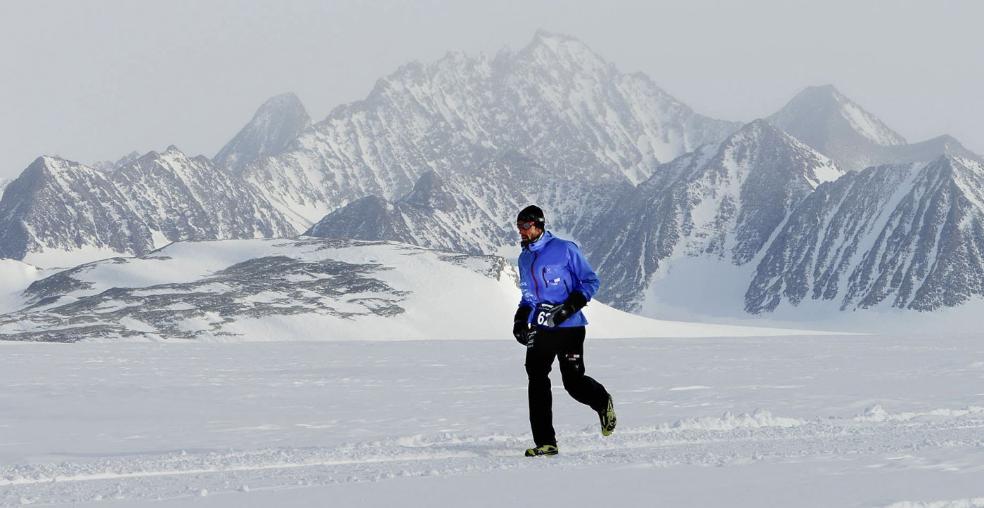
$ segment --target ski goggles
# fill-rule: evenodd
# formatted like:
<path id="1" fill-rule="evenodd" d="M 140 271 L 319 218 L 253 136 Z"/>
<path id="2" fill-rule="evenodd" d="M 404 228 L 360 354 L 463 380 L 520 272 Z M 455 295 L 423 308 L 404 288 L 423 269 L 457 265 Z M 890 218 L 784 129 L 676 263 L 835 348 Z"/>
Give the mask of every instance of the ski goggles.
<path id="1" fill-rule="evenodd" d="M 517 222 L 517 228 L 520 230 L 525 231 L 529 229 L 537 223 L 534 221 L 529 221 L 527 222 Z"/>

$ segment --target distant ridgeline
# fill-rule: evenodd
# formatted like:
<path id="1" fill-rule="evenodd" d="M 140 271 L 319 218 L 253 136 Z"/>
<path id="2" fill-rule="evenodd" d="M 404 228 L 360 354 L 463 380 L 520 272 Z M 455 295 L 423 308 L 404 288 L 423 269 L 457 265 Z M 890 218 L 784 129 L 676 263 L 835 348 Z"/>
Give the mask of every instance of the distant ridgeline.
<path id="1" fill-rule="evenodd" d="M 116 255 L 143 255 L 174 241 L 295 237 L 299 235 L 397 242 L 474 255 L 495 253 L 500 246 L 517 241 L 512 224 L 516 210 L 532 202 L 546 209 L 549 226 L 579 241 L 605 282 L 597 298 L 624 310 L 646 310 L 657 286 L 685 264 L 704 259 L 731 273 L 739 311 L 758 313 L 819 303 L 844 310 L 885 306 L 923 311 L 958 305 L 984 293 L 984 163 L 948 135 L 912 144 L 831 86 L 808 87 L 772 116 L 743 125 L 702 116 L 666 93 L 644 74 L 623 74 L 576 39 L 540 31 L 526 47 L 487 58 L 452 53 L 430 64 L 410 63 L 379 81 L 364 100 L 336 107 L 326 118 L 314 124 L 294 94 L 275 96 L 260 107 L 251 121 L 213 158 L 188 156 L 175 148 L 91 166 L 47 156 L 38 158 L 16 180 L 0 185 L 0 256 L 43 265 L 67 266 Z"/>

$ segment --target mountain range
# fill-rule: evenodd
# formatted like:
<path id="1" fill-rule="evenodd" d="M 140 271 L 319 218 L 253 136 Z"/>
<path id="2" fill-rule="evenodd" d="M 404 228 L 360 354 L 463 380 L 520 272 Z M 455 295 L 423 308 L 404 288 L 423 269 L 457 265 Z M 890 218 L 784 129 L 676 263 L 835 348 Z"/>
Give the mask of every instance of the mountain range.
<path id="1" fill-rule="evenodd" d="M 104 258 L 108 254 L 144 254 L 172 241 L 234 238 L 288 237 L 295 234 L 290 222 L 250 187 L 244 185 L 232 174 L 219 170 L 211 160 L 203 156 L 189 157 L 173 146 L 161 153 L 152 152 L 108 170 L 100 169 L 53 157 L 40 157 L 6 188 L 0 206 L 0 257 L 20 259 L 42 264 L 87 261 L 87 257 Z"/>
<path id="2" fill-rule="evenodd" d="M 948 135 L 913 144 L 831 86 L 807 87 L 774 115 L 745 124 L 713 119 L 697 113 L 656 86 L 645 74 L 624 74 L 574 38 L 540 31 L 526 47 L 485 58 L 452 53 L 433 63 L 409 63 L 379 81 L 364 100 L 338 107 L 314 124 L 297 96 L 284 93 L 265 102 L 246 126 L 212 158 L 187 156 L 176 148 L 89 166 L 54 157 L 40 157 L 6 188 L 0 203 L 0 256 L 58 267 L 118 255 L 145 255 L 173 241 L 315 237 L 398 242 L 469 255 L 491 255 L 517 240 L 512 224 L 517 209 L 534 202 L 546 209 L 550 228 L 578 241 L 605 281 L 597 299 L 625 310 L 650 312 L 660 284 L 686 272 L 682 267 L 695 260 L 714 261 L 728 273 L 736 308 L 753 314 L 832 301 L 842 310 L 889 306 L 922 311 L 957 305 L 983 293 L 984 276 L 979 255 L 982 169 L 981 159 Z"/>
<path id="3" fill-rule="evenodd" d="M 847 175 L 808 196 L 779 231 L 757 269 L 747 294 L 746 310 L 755 313 L 773 310 L 783 303 L 796 305 L 807 299 L 833 301 L 843 310 L 854 310 L 882 305 L 926 311 L 958 305 L 984 293 L 984 179 L 984 165 L 981 161 L 946 155 L 931 162 L 878 166 Z"/>
<path id="4" fill-rule="evenodd" d="M 836 162 L 845 171 L 858 171 L 871 166 L 894 163 L 924 162 L 945 154 L 969 157 L 976 156 L 948 134 L 913 144 L 908 144 L 903 137 L 888 127 L 879 119 L 859 106 L 830 85 L 805 88 L 779 111 L 768 117 L 768 121 Z"/>

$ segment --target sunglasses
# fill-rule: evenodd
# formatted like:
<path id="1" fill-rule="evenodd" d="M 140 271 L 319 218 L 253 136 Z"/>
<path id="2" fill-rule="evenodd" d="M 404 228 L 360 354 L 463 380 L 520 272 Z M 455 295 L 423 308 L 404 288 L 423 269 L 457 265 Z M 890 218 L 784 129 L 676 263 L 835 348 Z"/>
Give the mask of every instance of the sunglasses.
<path id="1" fill-rule="evenodd" d="M 518 229 L 525 231 L 529 229 L 534 226 L 537 222 L 530 221 L 528 222 L 518 222 L 517 225 Z"/>

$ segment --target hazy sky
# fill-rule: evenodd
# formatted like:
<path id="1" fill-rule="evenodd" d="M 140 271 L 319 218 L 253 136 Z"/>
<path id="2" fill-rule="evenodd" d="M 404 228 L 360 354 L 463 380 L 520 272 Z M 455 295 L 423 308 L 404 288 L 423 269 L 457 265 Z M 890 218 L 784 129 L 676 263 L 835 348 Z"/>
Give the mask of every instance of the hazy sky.
<path id="1" fill-rule="evenodd" d="M 0 177 L 14 177 L 39 154 L 53 154 L 84 162 L 117 158 L 133 150 L 144 152 L 174 144 L 190 154 L 215 155 L 267 97 L 286 91 L 296 91 L 314 120 L 322 119 L 335 105 L 364 98 L 377 80 L 410 60 L 433 61 L 451 49 L 491 55 L 503 47 L 520 48 L 529 42 L 537 28 L 574 35 L 624 72 L 643 71 L 670 93 L 703 114 L 731 120 L 749 120 L 770 114 L 806 85 L 831 83 L 913 142 L 948 132 L 978 153 L 984 153 L 984 1 L 680 1 L 594 2 L 521 0 L 377 2 L 361 1 L 24 1 L 0 0 Z"/>

